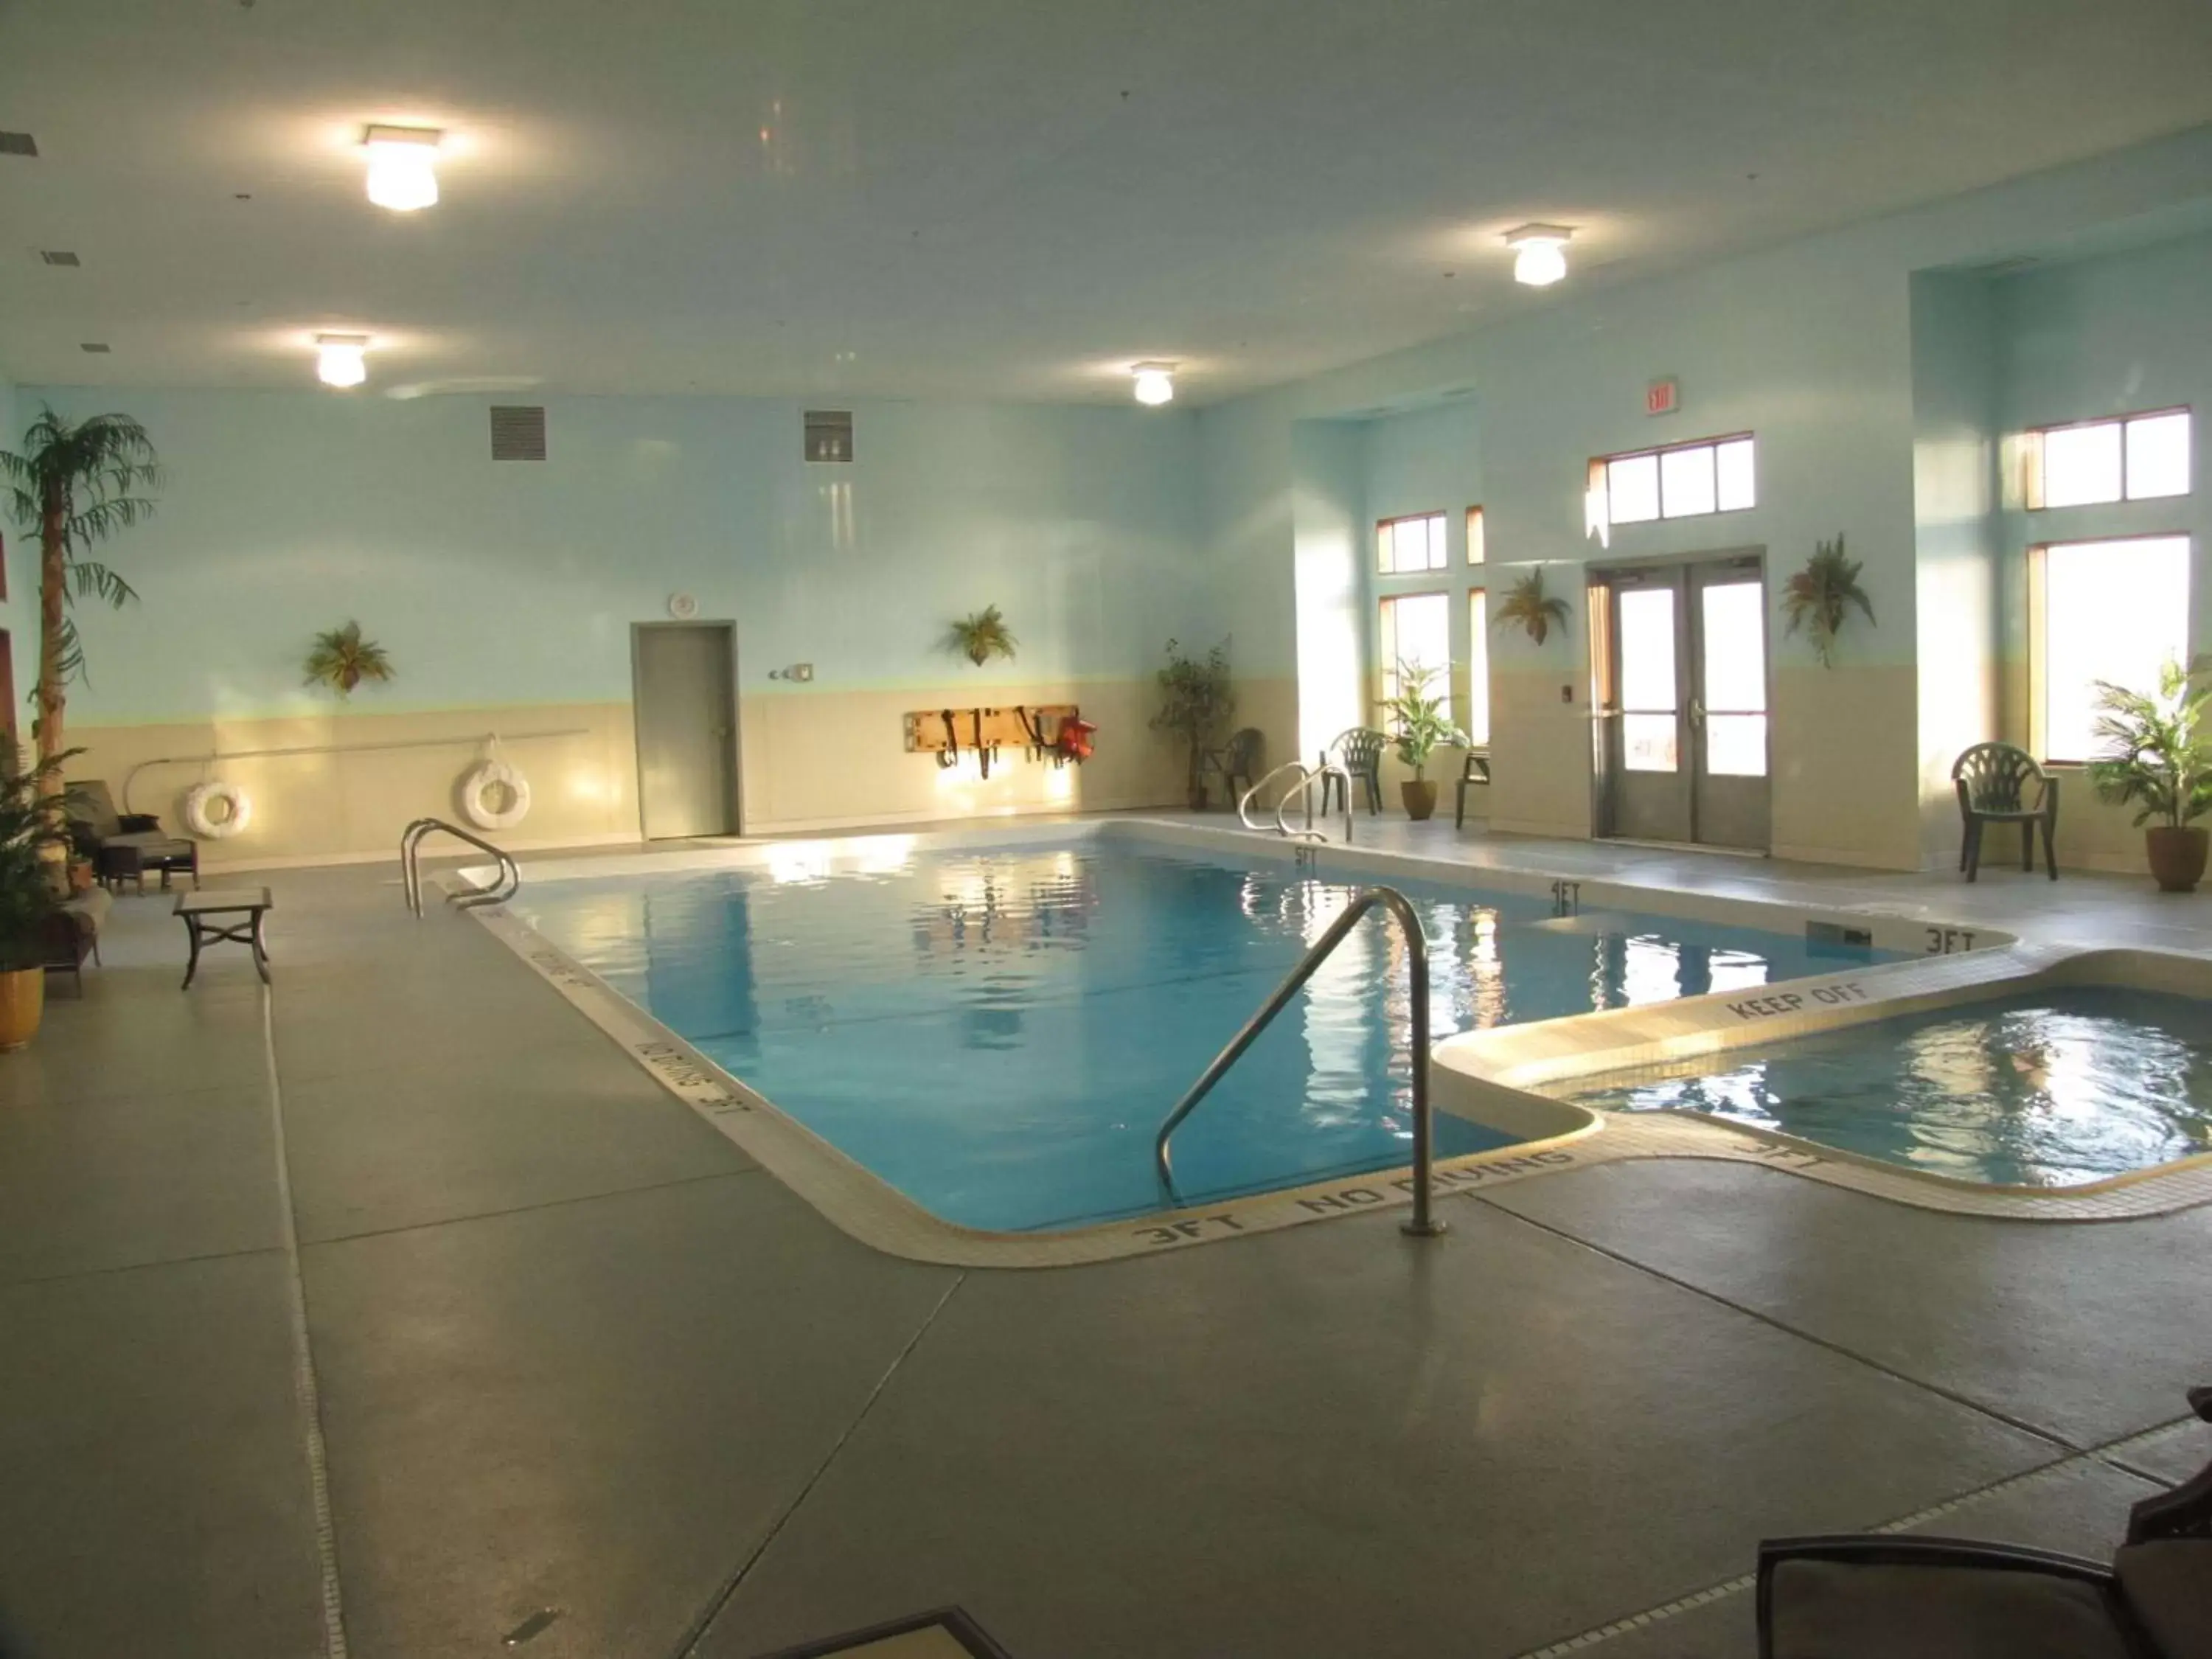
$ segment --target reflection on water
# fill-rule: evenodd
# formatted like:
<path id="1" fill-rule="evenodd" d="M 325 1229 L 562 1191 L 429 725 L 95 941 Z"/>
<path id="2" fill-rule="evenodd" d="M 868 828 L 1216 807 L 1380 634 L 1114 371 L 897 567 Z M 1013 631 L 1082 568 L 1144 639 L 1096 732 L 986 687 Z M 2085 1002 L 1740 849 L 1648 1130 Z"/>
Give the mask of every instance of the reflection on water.
<path id="1" fill-rule="evenodd" d="M 1355 889 L 1270 865 L 1253 871 L 1112 845 L 882 855 L 862 842 L 820 842 L 779 850 L 765 868 L 533 884 L 514 906 L 556 943 L 809 1127 L 939 1215 L 976 1227 L 1042 1227 L 1159 1207 L 1151 1139 L 1168 1109 L 1348 902 Z M 1185 1198 L 1236 1193 L 1403 1164 L 1410 1135 L 1409 1006 L 1402 941 L 1379 915 L 1362 922 L 1176 1138 L 1176 1170 Z M 1540 898 L 1410 887 L 1431 945 L 1431 1024 L 1436 1035 L 1751 984 L 1874 959 L 1866 951 L 1817 950 L 1801 939 L 1631 915 L 1555 919 Z M 1449 1118 L 1438 1123 L 1445 1155 L 1502 1144 L 1505 1138 Z"/>
<path id="2" fill-rule="evenodd" d="M 1571 1097 L 1609 1110 L 1686 1109 L 1715 1115 L 1931 1172 L 1997 1184 L 2047 1186 L 2081 1183 L 2212 1150 L 2212 1008 L 2191 999 L 2106 988 L 2076 988 L 1976 1007 L 1905 1017 L 1731 1054 L 1728 1068 L 1694 1076 L 1638 1074 L 1583 1080 Z"/>

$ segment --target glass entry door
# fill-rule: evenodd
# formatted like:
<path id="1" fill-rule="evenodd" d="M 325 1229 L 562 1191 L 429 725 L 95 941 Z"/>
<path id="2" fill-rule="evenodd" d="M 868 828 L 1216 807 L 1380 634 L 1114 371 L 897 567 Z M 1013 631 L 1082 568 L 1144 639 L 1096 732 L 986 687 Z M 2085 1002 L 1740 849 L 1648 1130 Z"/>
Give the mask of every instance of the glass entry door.
<path id="1" fill-rule="evenodd" d="M 1764 585 L 1759 560 L 1754 556 L 1593 572 L 1600 624 L 1591 638 L 1597 690 L 1598 833 L 1617 837 L 1765 849 L 1769 842 L 1766 679 Z"/>

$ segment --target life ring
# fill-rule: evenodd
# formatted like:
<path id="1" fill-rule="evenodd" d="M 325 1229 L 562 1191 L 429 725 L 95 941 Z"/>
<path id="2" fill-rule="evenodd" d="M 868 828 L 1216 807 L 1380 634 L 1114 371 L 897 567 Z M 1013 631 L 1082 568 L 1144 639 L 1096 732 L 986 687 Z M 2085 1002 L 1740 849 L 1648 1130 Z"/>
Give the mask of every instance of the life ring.
<path id="1" fill-rule="evenodd" d="M 464 779 L 461 787 L 462 805 L 466 817 L 478 828 L 489 830 L 509 828 L 520 822 L 530 810 L 532 798 L 529 783 L 518 769 L 501 760 L 487 760 L 476 766 Z M 510 799 L 504 810 L 494 807 L 495 791 L 503 787 Z"/>
<path id="2" fill-rule="evenodd" d="M 252 799 L 240 786 L 219 780 L 200 782 L 185 792 L 182 811 L 192 836 L 202 840 L 225 840 L 246 830 L 252 819 Z M 224 810 L 222 817 L 212 816 L 209 808 L 219 802 Z"/>

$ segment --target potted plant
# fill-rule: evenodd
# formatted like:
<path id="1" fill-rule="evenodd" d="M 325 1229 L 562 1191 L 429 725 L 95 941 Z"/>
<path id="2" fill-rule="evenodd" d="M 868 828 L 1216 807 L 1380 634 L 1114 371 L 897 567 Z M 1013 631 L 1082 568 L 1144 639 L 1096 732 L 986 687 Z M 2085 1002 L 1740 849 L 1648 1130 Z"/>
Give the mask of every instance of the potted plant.
<path id="1" fill-rule="evenodd" d="M 1413 771 L 1413 778 L 1401 781 L 1401 799 L 1410 820 L 1425 821 L 1432 815 L 1437 800 L 1438 785 L 1425 777 L 1425 767 L 1435 749 L 1440 746 L 1471 747 L 1471 739 L 1451 723 L 1445 708 L 1448 693 L 1431 690 L 1442 670 L 1401 659 L 1397 665 L 1398 691 L 1379 703 L 1387 717 L 1398 758 Z"/>
<path id="2" fill-rule="evenodd" d="M 343 627 L 317 634 L 304 664 L 306 685 L 327 689 L 345 699 L 363 682 L 388 683 L 395 673 L 387 652 L 378 643 L 363 638 L 360 623 L 349 620 Z"/>
<path id="3" fill-rule="evenodd" d="M 980 668 L 994 656 L 1012 660 L 1015 657 L 1018 643 L 1008 627 L 999 607 L 994 605 L 950 623 L 949 647 Z"/>
<path id="4" fill-rule="evenodd" d="M 1875 620 L 1869 599 L 1858 581 L 1863 565 L 1845 556 L 1844 535 L 1840 532 L 1832 543 L 1820 541 L 1805 567 L 1788 579 L 1784 595 L 1784 606 L 1788 617 L 1787 632 L 1793 635 L 1807 626 L 1823 666 L 1832 668 L 1835 641 L 1850 608 L 1856 607 L 1872 626 Z"/>
<path id="5" fill-rule="evenodd" d="M 67 844 L 63 794 L 52 787 L 64 761 L 80 750 L 29 764 L 12 741 L 0 747 L 0 1053 L 21 1048 L 34 1036 L 43 1015 L 45 926 L 61 904 Z"/>
<path id="6" fill-rule="evenodd" d="M 1153 730 L 1172 733 L 1184 742 L 1188 755 L 1187 797 L 1191 811 L 1204 811 L 1208 798 L 1200 772 L 1202 756 L 1234 708 L 1226 642 L 1215 646 L 1201 659 L 1183 654 L 1176 640 L 1170 639 L 1165 648 L 1169 663 L 1157 672 L 1163 703 L 1150 722 Z"/>
<path id="7" fill-rule="evenodd" d="M 1517 626 L 1524 629 L 1533 642 L 1542 646 L 1553 625 L 1565 629 L 1571 617 L 1570 607 L 1565 599 L 1547 593 L 1543 570 L 1540 566 L 1513 584 L 1492 616 L 1492 627 Z"/>
<path id="8" fill-rule="evenodd" d="M 33 696 L 33 728 L 42 763 L 61 754 L 66 681 L 83 672 L 82 645 L 68 607 L 79 597 L 94 597 L 118 608 L 137 597 L 127 581 L 112 568 L 85 556 L 88 549 L 151 515 L 154 504 L 134 491 L 159 486 L 163 474 L 145 429 L 127 416 L 107 413 L 72 422 L 46 407 L 25 432 L 22 453 L 0 452 L 0 476 L 13 517 L 38 538 L 40 550 L 40 656 Z"/>
<path id="9" fill-rule="evenodd" d="M 2108 682 L 2097 682 L 2097 736 L 2106 752 L 2088 764 L 2091 784 L 2100 799 L 2113 805 L 2139 804 L 2133 823 L 2146 829 L 2147 855 L 2153 876 L 2161 891 L 2194 891 L 2207 867 L 2208 831 L 2194 821 L 2212 811 L 2212 753 L 2203 733 L 2203 715 L 2212 689 L 2197 686 L 2191 672 L 2171 659 L 2162 665 L 2157 692 L 2148 696 Z"/>

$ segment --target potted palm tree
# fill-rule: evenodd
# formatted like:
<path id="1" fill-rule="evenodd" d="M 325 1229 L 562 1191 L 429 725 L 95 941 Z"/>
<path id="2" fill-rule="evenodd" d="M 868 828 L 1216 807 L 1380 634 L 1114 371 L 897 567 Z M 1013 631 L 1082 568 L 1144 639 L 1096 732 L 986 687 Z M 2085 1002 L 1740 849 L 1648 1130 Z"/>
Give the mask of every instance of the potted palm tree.
<path id="1" fill-rule="evenodd" d="M 2212 688 L 2199 688 L 2191 670 L 2170 659 L 2161 668 L 2157 692 L 2147 696 L 2109 682 L 2097 681 L 2097 736 L 2106 752 L 2088 764 L 2092 786 L 2100 799 L 2113 805 L 2137 804 L 2134 824 L 2146 828 L 2146 850 L 2152 874 L 2161 891 L 2194 891 L 2207 866 L 2208 831 L 2194 821 L 2212 811 L 2212 751 L 2203 732 L 2204 710 L 2212 701 Z"/>
<path id="2" fill-rule="evenodd" d="M 5 484 L 8 507 L 16 520 L 39 538 L 40 655 L 34 691 L 34 732 L 42 763 L 62 753 L 66 682 L 83 672 L 82 645 L 69 608 L 77 598 L 96 598 L 118 609 L 137 597 L 133 587 L 113 568 L 88 556 L 88 549 L 151 515 L 153 502 L 136 492 L 159 487 L 163 472 L 143 427 L 126 416 L 106 413 L 73 422 L 46 407 L 25 431 L 21 453 L 0 452 L 0 484 Z"/>
<path id="3" fill-rule="evenodd" d="M 64 762 L 77 750 L 31 765 L 11 740 L 0 739 L 0 1053 L 23 1048 L 35 1035 L 43 1014 L 46 922 L 62 903 L 67 841 L 63 795 L 55 786 Z"/>
<path id="4" fill-rule="evenodd" d="M 1413 769 L 1413 778 L 1401 782 L 1401 799 L 1410 820 L 1425 821 L 1432 815 L 1437 803 L 1438 785 L 1425 777 L 1425 766 L 1438 746 L 1471 747 L 1471 739 L 1453 725 L 1444 707 L 1449 692 L 1431 690 L 1442 670 L 1401 659 L 1397 665 L 1398 691 L 1381 702 L 1399 760 Z"/>

